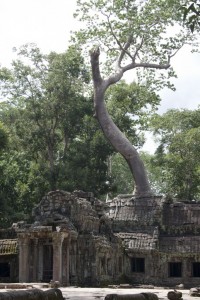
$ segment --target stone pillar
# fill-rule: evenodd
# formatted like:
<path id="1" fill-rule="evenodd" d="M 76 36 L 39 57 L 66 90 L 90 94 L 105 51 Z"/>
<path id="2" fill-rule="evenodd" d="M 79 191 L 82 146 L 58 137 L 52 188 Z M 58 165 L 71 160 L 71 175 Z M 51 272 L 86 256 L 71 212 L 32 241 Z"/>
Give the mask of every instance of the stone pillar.
<path id="1" fill-rule="evenodd" d="M 69 251 L 70 243 L 70 239 L 71 238 L 67 237 L 63 240 L 63 246 L 62 250 L 63 250 L 62 256 L 63 254 L 62 260 L 63 258 L 63 262 L 62 277 L 62 282 L 64 286 L 69 286 Z"/>
<path id="2" fill-rule="evenodd" d="M 29 241 L 30 243 L 29 237 L 19 235 L 19 282 L 29 282 Z"/>
<path id="3" fill-rule="evenodd" d="M 33 282 L 37 282 L 38 280 L 38 238 L 35 238 L 33 242 L 34 243 L 33 256 Z"/>
<path id="4" fill-rule="evenodd" d="M 38 281 L 42 281 L 43 277 L 43 242 L 40 240 L 39 239 L 38 246 L 38 270 L 37 277 Z"/>
<path id="5" fill-rule="evenodd" d="M 53 246 L 53 281 L 59 281 L 61 284 L 62 282 L 62 267 L 63 269 L 62 262 L 62 249 L 63 237 L 61 232 L 53 232 L 52 236 Z"/>
<path id="6" fill-rule="evenodd" d="M 69 246 L 68 244 L 67 250 L 67 254 L 65 259 L 63 260 L 64 255 L 63 254 L 63 240 L 67 238 L 69 235 L 69 233 L 65 232 L 53 232 L 52 236 L 53 244 L 53 281 L 59 281 L 61 285 L 63 282 L 63 272 L 64 274 L 64 280 L 66 285 L 69 281 L 69 274 L 66 273 L 69 272 Z M 67 271 L 66 269 L 67 267 Z"/>

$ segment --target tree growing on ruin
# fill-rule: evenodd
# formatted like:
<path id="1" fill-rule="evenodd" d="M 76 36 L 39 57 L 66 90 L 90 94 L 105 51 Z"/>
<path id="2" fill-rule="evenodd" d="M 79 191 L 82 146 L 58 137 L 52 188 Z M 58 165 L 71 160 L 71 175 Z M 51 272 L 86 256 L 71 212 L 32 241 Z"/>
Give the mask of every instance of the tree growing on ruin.
<path id="1" fill-rule="evenodd" d="M 142 197 L 152 195 L 151 189 L 144 165 L 136 149 L 123 133 L 119 129 L 113 121 L 107 110 L 105 100 L 105 94 L 108 88 L 112 85 L 118 83 L 125 73 L 131 70 L 135 70 L 135 73 L 130 75 L 137 80 L 139 85 L 144 85 L 154 90 L 166 86 L 170 87 L 169 78 L 175 75 L 170 65 L 172 58 L 184 44 L 192 42 L 193 38 L 187 28 L 182 27 L 182 14 L 180 11 L 181 2 L 176 0 L 149 0 L 145 1 L 127 0 L 114 0 L 110 1 L 104 0 L 77 0 L 78 6 L 76 15 L 83 24 L 82 29 L 76 33 L 76 39 L 82 44 L 88 45 L 90 49 L 90 60 L 92 72 L 94 95 L 94 105 L 95 115 L 105 136 L 113 146 L 124 158 L 127 162 L 132 173 L 135 184 L 135 196 Z M 100 54 L 102 58 L 100 63 Z"/>
<path id="2" fill-rule="evenodd" d="M 77 189 L 93 191 L 97 197 L 105 197 L 108 192 L 118 194 L 119 192 L 130 193 L 131 189 L 127 190 L 132 183 L 124 185 L 123 181 L 128 181 L 126 176 L 118 176 L 118 159 L 113 157 L 114 150 L 104 137 L 96 121 L 92 116 L 91 95 L 91 89 L 84 94 L 84 82 L 88 82 L 87 78 L 88 72 L 85 68 L 80 52 L 76 51 L 74 47 L 70 47 L 65 53 L 57 53 L 43 54 L 35 44 L 27 44 L 19 48 L 17 52 L 18 59 L 14 60 L 10 68 L 0 68 L 0 81 L 2 102 L 0 104 L 0 118 L 3 123 L 3 128 L 9 132 L 9 143 L 4 151 L 6 141 L 0 126 L 0 200 L 1 204 L 0 225 L 7 226 L 18 220 L 25 219 L 30 212 L 34 204 L 49 190 L 60 189 L 71 191 Z M 148 116 L 154 111 L 159 102 L 159 97 L 145 88 L 141 89 L 137 84 L 128 84 L 121 80 L 119 85 L 112 86 L 106 96 L 106 100 L 117 126 L 128 135 L 132 143 L 140 147 L 144 140 L 138 136 L 134 129 L 137 123 L 138 133 L 144 128 Z M 139 119 L 133 119 L 126 114 L 127 110 L 143 117 Z M 112 172 L 108 171 L 108 158 L 112 157 Z M 151 97 L 151 105 L 145 109 L 143 108 Z M 119 102 L 122 94 L 124 98 L 123 103 Z"/>

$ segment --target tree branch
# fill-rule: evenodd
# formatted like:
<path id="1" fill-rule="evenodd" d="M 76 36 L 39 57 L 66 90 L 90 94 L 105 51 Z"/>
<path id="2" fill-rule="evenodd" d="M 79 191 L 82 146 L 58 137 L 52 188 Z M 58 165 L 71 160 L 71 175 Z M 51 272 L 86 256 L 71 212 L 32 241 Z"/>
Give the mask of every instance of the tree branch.
<path id="1" fill-rule="evenodd" d="M 136 47 L 136 49 L 135 53 L 133 57 L 133 62 L 135 62 L 136 56 L 139 56 L 138 53 L 141 48 L 142 48 L 144 41 L 144 37 L 143 35 L 140 43 L 138 47 Z"/>
<path id="2" fill-rule="evenodd" d="M 90 58 L 92 69 L 92 76 L 95 87 L 97 84 L 101 84 L 103 80 L 102 79 L 100 72 L 99 63 L 99 59 L 100 51 L 99 47 L 96 47 L 96 48 L 90 51 Z"/>
<path id="3" fill-rule="evenodd" d="M 124 47 L 122 47 L 121 52 L 118 59 L 117 63 L 118 67 L 121 67 L 121 63 L 125 55 L 126 54 L 130 57 L 132 61 L 134 61 L 134 57 L 130 55 L 130 53 L 126 50 L 130 47 L 132 40 L 133 36 L 131 34 L 128 38 L 127 42 L 126 42 Z"/>
<path id="4" fill-rule="evenodd" d="M 170 67 L 169 60 L 168 63 L 163 65 L 156 64 L 152 63 L 134 63 L 134 62 L 129 64 L 126 66 L 122 67 L 123 72 L 125 72 L 132 69 L 139 67 L 147 68 L 162 69 L 168 69 Z"/>
<path id="5" fill-rule="evenodd" d="M 126 50 L 130 47 L 132 39 L 132 35 L 130 36 L 129 37 L 127 43 L 126 43 L 124 48 L 122 45 L 115 34 L 111 25 L 110 20 L 109 22 L 109 18 L 107 15 L 108 24 L 111 31 L 111 33 L 120 49 L 121 49 L 122 53 L 124 53 L 123 56 L 126 54 L 133 60 L 133 58 L 129 52 Z M 121 62 L 120 59 L 119 62 Z M 131 41 L 130 39 L 131 36 Z"/>
<path id="6" fill-rule="evenodd" d="M 116 83 L 122 78 L 123 74 L 124 73 L 122 68 L 119 68 L 118 71 L 110 76 L 104 81 L 106 88 L 111 85 Z"/>

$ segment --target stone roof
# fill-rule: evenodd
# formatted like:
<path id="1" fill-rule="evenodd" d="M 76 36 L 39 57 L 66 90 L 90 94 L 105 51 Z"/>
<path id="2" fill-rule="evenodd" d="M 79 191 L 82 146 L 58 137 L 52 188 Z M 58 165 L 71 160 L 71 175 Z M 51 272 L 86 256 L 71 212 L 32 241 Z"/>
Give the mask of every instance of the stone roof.
<path id="1" fill-rule="evenodd" d="M 137 249 L 144 250 L 150 250 L 155 249 L 157 248 L 157 244 L 158 238 L 153 235 L 146 233 L 127 233 L 122 232 L 115 234 L 122 239 L 126 250 L 139 250 Z"/>
<path id="2" fill-rule="evenodd" d="M 17 239 L 9 239 L 4 240 L 0 240 L 0 255 L 6 255 L 17 254 L 18 252 L 18 246 Z"/>

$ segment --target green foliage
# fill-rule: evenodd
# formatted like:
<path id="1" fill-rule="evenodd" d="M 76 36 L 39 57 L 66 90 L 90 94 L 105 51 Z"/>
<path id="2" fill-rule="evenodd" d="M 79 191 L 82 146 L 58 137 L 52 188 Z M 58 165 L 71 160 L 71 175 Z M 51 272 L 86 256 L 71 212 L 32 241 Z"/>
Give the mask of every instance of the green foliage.
<path id="1" fill-rule="evenodd" d="M 148 126 L 149 117 L 157 108 L 160 102 L 160 97 L 154 92 L 149 89 L 145 86 L 139 85 L 134 82 L 130 84 L 125 83 L 125 81 L 122 81 L 117 84 L 109 89 L 106 99 L 107 107 L 110 114 L 114 120 L 116 125 L 130 138 L 132 143 L 137 146 L 142 146 L 143 139 L 139 142 L 137 132 L 140 130 L 146 130 Z"/>
<path id="2" fill-rule="evenodd" d="M 32 162 L 26 153 L 20 152 L 10 149 L 9 152 L 5 152 L 0 158 L 0 187 L 1 185 L 0 194 L 0 227 L 6 227 L 11 225 L 12 223 L 23 219 L 28 220 L 30 217 L 31 211 L 33 206 L 42 195 L 44 191 L 48 191 L 48 189 L 45 189 L 45 183 L 43 182 L 40 186 L 40 191 L 37 191 L 37 187 L 39 183 L 36 175 L 32 176 L 33 170 Z"/>
<path id="3" fill-rule="evenodd" d="M 4 149 L 5 149 L 8 143 L 8 133 L 5 127 L 1 121 L 0 123 L 0 152 Z"/>
<path id="4" fill-rule="evenodd" d="M 196 30 L 198 31 L 200 27 L 200 1 L 198 0 L 191 0 L 185 3 L 185 4 L 181 6 L 181 10 L 183 11 L 183 19 L 186 24 L 190 29 L 192 33 Z"/>
<path id="5" fill-rule="evenodd" d="M 153 89 L 159 89 L 165 86 L 174 88 L 170 82 L 170 78 L 175 76 L 173 69 L 169 67 L 170 58 L 185 44 L 195 41 L 195 37 L 189 34 L 188 30 L 182 26 L 182 13 L 179 9 L 183 1 L 171 0 L 151 0 L 145 1 L 125 0 L 115 0 L 111 2 L 104 0 L 94 0 L 90 1 L 84 0 L 77 0 L 78 8 L 75 17 L 82 22 L 82 29 L 77 32 L 73 40 L 79 41 L 82 46 L 91 48 L 95 46 L 99 46 L 103 55 L 101 71 L 105 74 L 109 74 L 115 71 L 117 61 L 122 60 L 117 67 L 127 66 L 127 70 L 132 69 L 131 65 L 137 68 L 139 82 L 149 86 Z M 162 71 L 164 65 L 167 67 Z"/>
<path id="6" fill-rule="evenodd" d="M 21 213 L 26 214 L 30 213 L 34 203 L 38 202 L 45 193 L 53 189 L 59 188 L 60 177 L 65 166 L 66 154 L 70 144 L 79 134 L 83 126 L 83 120 L 85 115 L 91 112 L 90 103 L 90 99 L 83 96 L 85 89 L 85 84 L 88 83 L 89 76 L 83 60 L 79 53 L 78 48 L 70 47 L 66 52 L 61 54 L 51 53 L 47 55 L 42 54 L 38 48 L 34 45 L 25 45 L 19 49 L 18 53 L 19 59 L 13 62 L 11 69 L 4 69 L 2 73 L 1 82 L 1 91 L 4 101 L 0 103 L 0 117 L 9 131 L 9 140 L 8 151 L 1 156 L 1 186 L 2 188 L 0 198 L 4 213 L 0 222 L 7 224 L 13 220 L 18 220 Z M 9 77 L 4 75 L 9 73 Z"/>
<path id="7" fill-rule="evenodd" d="M 82 95 L 84 88 L 84 82 L 88 82 L 88 74 L 83 70 L 84 64 L 78 50 L 71 46 L 67 52 L 62 54 L 50 53 L 49 56 L 41 54 L 39 49 L 34 46 L 26 45 L 21 47 L 18 54 L 21 59 L 13 62 L 13 67 L 10 71 L 12 77 L 4 86 L 4 93 L 10 106 L 7 112 L 4 111 L 2 117 L 7 121 L 9 125 L 14 124 L 13 129 L 17 135 L 19 143 L 23 144 L 27 151 L 31 151 L 33 158 L 37 160 L 42 158 L 48 168 L 49 177 L 51 189 L 56 188 L 56 183 L 59 171 L 60 157 L 64 156 L 70 140 L 78 133 L 82 125 L 82 119 L 88 106 L 87 101 Z"/>
<path id="8" fill-rule="evenodd" d="M 140 152 L 141 157 L 145 165 L 152 190 L 154 193 L 156 195 L 169 193 L 169 192 L 166 187 L 167 185 L 167 179 L 165 175 L 164 177 L 164 170 L 165 166 L 164 163 L 157 163 L 157 156 L 141 151 L 143 152 Z"/>
<path id="9" fill-rule="evenodd" d="M 132 175 L 128 166 L 126 162 L 122 156 L 118 153 L 116 153 L 110 157 L 110 162 L 109 160 L 110 168 L 110 179 L 109 177 L 108 183 L 111 187 L 108 192 L 111 199 L 115 196 L 119 194 L 132 194 L 134 189 L 132 177 Z"/>
<path id="10" fill-rule="evenodd" d="M 200 198 L 200 187 L 199 183 L 200 177 L 200 133 L 200 110 L 198 109 L 194 111 L 186 110 L 170 110 L 162 116 L 156 115 L 152 121 L 152 125 L 159 144 L 154 157 L 151 158 L 152 166 L 156 167 L 157 176 L 154 176 L 159 184 L 161 188 L 160 192 L 170 193 L 181 199 L 188 200 Z"/>
<path id="11" fill-rule="evenodd" d="M 84 190 L 93 192 L 96 196 L 100 197 L 106 194 L 108 188 L 105 183 L 108 177 L 107 166 L 107 157 L 114 151 L 109 144 L 105 139 L 95 119 L 91 115 L 85 115 L 83 125 L 79 133 L 76 138 L 71 141 L 70 146 L 68 150 L 64 159 L 64 164 L 60 174 L 59 181 L 59 187 L 65 190 L 72 191 L 76 189 Z"/>

